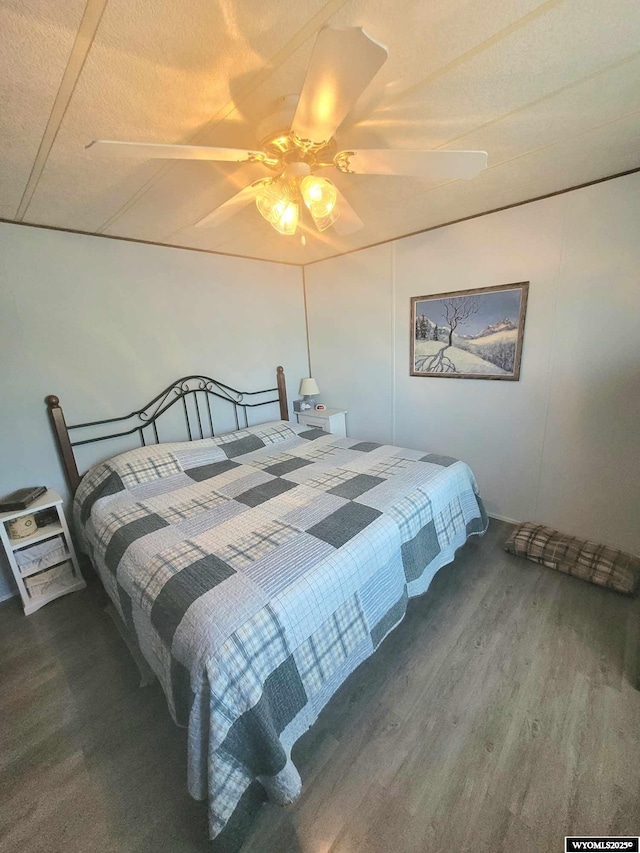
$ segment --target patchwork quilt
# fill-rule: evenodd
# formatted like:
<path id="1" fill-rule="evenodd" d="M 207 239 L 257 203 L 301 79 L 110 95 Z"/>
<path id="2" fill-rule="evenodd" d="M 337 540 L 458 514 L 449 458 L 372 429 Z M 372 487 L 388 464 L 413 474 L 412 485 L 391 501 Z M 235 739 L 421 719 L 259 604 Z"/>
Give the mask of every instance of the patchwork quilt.
<path id="1" fill-rule="evenodd" d="M 116 608 L 162 684 L 174 721 L 189 728 L 188 787 L 194 798 L 208 799 L 210 834 L 231 849 L 240 845 L 248 818 L 267 795 L 281 803 L 295 800 L 302 782 L 291 760 L 291 748 L 347 677 L 403 618 L 408 598 L 424 592 L 438 569 L 450 561 L 469 535 L 484 533 L 488 521 L 470 468 L 455 459 L 413 450 L 341 438 L 286 422 L 275 422 L 204 440 L 147 447 L 124 453 L 89 470 L 78 489 L 74 507 L 76 528 Z"/>

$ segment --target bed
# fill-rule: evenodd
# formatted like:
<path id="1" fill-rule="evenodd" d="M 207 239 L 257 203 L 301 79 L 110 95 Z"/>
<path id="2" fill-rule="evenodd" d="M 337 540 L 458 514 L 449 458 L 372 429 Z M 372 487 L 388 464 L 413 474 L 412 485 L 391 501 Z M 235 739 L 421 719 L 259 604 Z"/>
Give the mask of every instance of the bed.
<path id="1" fill-rule="evenodd" d="M 173 720 L 188 729 L 188 789 L 195 798 L 208 801 L 210 835 L 225 849 L 238 849 L 254 813 L 266 796 L 284 804 L 297 798 L 302 782 L 290 756 L 293 744 L 311 726 L 326 703 L 353 670 L 372 653 L 403 618 L 409 598 L 424 593 L 438 569 L 448 563 L 471 535 L 483 534 L 488 523 L 473 474 L 464 462 L 430 453 L 335 436 L 286 421 L 285 375 L 279 370 L 277 389 L 281 418 L 262 424 L 237 423 L 238 428 L 220 435 L 190 435 L 191 441 L 146 444 L 93 466 L 75 485 L 74 527 L 130 635 L 161 682 Z M 63 461 L 74 453 L 69 431 L 88 424 L 66 427 L 58 399 L 47 398 Z M 157 413 L 182 395 L 175 391 L 153 401 Z M 246 397 L 224 386 L 233 406 L 251 405 Z M 75 470 L 64 465 L 72 485 Z"/>

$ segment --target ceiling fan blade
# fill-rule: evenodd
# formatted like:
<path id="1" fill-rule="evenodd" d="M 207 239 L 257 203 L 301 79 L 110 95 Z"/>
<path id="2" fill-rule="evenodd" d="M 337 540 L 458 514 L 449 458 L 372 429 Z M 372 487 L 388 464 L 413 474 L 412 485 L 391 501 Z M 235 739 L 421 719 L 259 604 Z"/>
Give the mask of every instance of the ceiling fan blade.
<path id="1" fill-rule="evenodd" d="M 340 152 L 335 158 L 337 163 L 347 162 L 347 171 L 359 174 L 400 175 L 440 179 L 471 179 L 487 167 L 487 153 L 483 151 L 407 150 L 364 149 L 351 152 Z"/>
<path id="2" fill-rule="evenodd" d="M 244 162 L 265 156 L 258 152 L 242 149 L 184 145 L 129 142 L 101 140 L 94 140 L 85 147 L 92 152 L 105 155 L 148 159 L 152 158 Z"/>
<path id="3" fill-rule="evenodd" d="M 332 226 L 332 230 L 340 236 L 346 236 L 355 232 L 364 227 L 364 224 L 354 209 L 337 187 L 337 208 L 339 212 L 339 216 Z"/>
<path id="4" fill-rule="evenodd" d="M 194 227 L 212 227 L 219 226 L 238 213 L 245 207 L 254 201 L 260 188 L 262 182 L 258 181 L 245 187 L 216 208 L 211 212 L 194 224 Z"/>
<path id="5" fill-rule="evenodd" d="M 292 125 L 292 131 L 300 138 L 318 143 L 329 140 L 386 60 L 388 55 L 387 48 L 374 40 L 360 27 L 328 27 L 319 32 L 312 54 Z"/>

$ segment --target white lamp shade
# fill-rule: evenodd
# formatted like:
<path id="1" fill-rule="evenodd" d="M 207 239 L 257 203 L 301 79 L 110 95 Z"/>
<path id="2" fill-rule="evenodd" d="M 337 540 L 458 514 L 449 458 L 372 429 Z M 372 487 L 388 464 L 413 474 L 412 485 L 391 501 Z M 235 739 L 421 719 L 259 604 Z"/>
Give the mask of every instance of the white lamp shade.
<path id="1" fill-rule="evenodd" d="M 313 396 L 319 394 L 319 389 L 316 380 L 310 377 L 308 378 L 303 378 L 300 384 L 299 393 L 304 396 Z"/>

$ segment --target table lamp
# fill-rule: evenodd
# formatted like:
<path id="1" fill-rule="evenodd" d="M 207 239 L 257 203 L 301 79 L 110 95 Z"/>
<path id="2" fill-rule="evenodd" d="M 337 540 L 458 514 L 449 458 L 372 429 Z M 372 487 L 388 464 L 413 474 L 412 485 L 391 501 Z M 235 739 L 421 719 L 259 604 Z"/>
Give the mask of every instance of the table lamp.
<path id="1" fill-rule="evenodd" d="M 313 408 L 315 396 L 320 393 L 316 380 L 311 377 L 301 379 L 299 393 L 303 396 L 303 400 L 300 406 L 301 411 Z"/>

